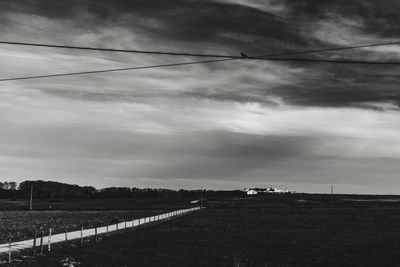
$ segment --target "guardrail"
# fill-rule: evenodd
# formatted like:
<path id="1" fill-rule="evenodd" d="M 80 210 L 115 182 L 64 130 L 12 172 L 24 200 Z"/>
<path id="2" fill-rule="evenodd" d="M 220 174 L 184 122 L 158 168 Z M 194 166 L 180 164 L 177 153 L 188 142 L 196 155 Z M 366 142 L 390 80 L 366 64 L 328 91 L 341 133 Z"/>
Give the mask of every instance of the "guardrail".
<path id="1" fill-rule="evenodd" d="M 122 230 L 133 229 L 136 227 L 155 222 L 165 220 L 199 210 L 200 210 L 200 206 L 195 208 L 183 209 L 147 217 L 135 219 L 130 221 L 126 221 L 114 224 L 88 229 L 83 229 L 75 231 L 52 235 L 50 229 L 48 235 L 38 238 L 15 242 L 11 242 L 4 244 L 0 244 L 0 254 L 8 253 L 9 258 L 8 261 L 11 262 L 11 253 L 27 249 L 33 249 L 35 255 L 36 248 L 40 248 L 42 254 L 45 246 L 50 253 L 52 244 L 57 243 L 80 239 L 82 243 L 85 238 L 94 236 L 97 242 L 97 235 L 103 235 Z"/>

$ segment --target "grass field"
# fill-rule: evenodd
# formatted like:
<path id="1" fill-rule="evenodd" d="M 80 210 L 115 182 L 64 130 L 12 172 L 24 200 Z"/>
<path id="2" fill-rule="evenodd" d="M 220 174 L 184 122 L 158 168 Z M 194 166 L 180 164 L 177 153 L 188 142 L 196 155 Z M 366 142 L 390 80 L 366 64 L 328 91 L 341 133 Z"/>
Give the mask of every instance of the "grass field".
<path id="1" fill-rule="evenodd" d="M 159 214 L 167 211 L 179 209 L 188 205 L 189 200 L 185 199 L 146 199 L 142 200 L 124 199 L 85 199 L 81 200 L 60 200 L 54 201 L 40 200 L 36 200 L 34 205 L 35 211 L 27 211 L 26 208 L 30 204 L 25 200 L 4 200 L 0 201 L 0 206 L 4 208 L 0 212 L 0 244 L 7 242 L 9 234 L 11 234 L 13 242 L 28 239 L 34 237 L 34 231 L 43 226 L 47 234 L 49 228 L 53 228 L 53 233 L 62 233 L 66 229 L 69 231 L 78 230 L 82 227 L 86 228 L 92 228 L 111 224 L 120 221 L 132 220 L 134 218 L 146 217 L 152 215 Z"/>
<path id="2" fill-rule="evenodd" d="M 82 226 L 86 229 L 107 225 L 117 222 L 132 220 L 132 218 L 139 218 L 161 213 L 164 211 L 162 210 L 156 210 L 152 211 L 78 211 L 35 211 L 31 212 L 21 211 L 14 211 L 0 212 L 0 221 L 1 225 L 0 240 L 0 244 L 7 242 L 8 235 L 11 234 L 13 242 L 33 238 L 35 230 L 39 231 L 40 226 L 44 228 L 47 235 L 48 229 L 52 228 L 53 234 L 62 233 L 67 229 L 68 231 L 79 230 Z"/>
<path id="3" fill-rule="evenodd" d="M 33 209 L 37 211 L 62 210 L 84 211 L 91 210 L 123 210 L 142 209 L 140 210 L 159 208 L 164 208 L 166 205 L 170 207 L 181 207 L 185 205 L 194 198 L 186 197 L 164 197 L 162 198 L 140 198 L 102 199 L 70 199 L 62 200 L 64 199 L 41 200 L 35 199 L 33 203 Z M 4 200 L 0 199 L 0 211 L 17 210 L 21 211 L 25 210 L 25 211 L 29 210 L 29 200 L 25 199 L 9 200 Z"/>
<path id="4" fill-rule="evenodd" d="M 289 196 L 259 196 L 250 198 L 242 197 L 209 200 L 207 209 L 167 222 L 136 231 L 115 235 L 98 243 L 84 246 L 66 245 L 56 248 L 51 255 L 31 261 L 19 262 L 16 266 L 60 266 L 67 261 L 77 262 L 73 266 L 234 266 L 238 267 L 259 266 L 400 266 L 400 203 L 398 197 L 358 196 L 335 196 L 333 200 L 329 195 L 291 195 Z"/>

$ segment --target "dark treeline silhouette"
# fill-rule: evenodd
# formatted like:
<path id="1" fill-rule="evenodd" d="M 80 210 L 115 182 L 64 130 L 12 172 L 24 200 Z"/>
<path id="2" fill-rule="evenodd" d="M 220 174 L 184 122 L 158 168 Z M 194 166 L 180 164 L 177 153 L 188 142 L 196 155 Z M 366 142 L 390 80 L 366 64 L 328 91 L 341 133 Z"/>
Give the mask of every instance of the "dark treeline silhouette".
<path id="1" fill-rule="evenodd" d="M 17 183 L 15 182 L 10 182 L 4 181 L 6 182 L 0 182 L 0 189 L 9 190 L 16 190 L 17 188 Z"/>
<path id="2" fill-rule="evenodd" d="M 158 197 L 165 197 L 177 195 L 184 197 L 199 197 L 200 190 L 183 190 L 159 189 L 145 188 L 113 187 L 98 189 L 91 186 L 82 186 L 50 181 L 45 181 L 40 180 L 36 181 L 25 181 L 20 183 L 18 187 L 16 182 L 0 182 L 0 198 L 5 199 L 29 198 L 31 193 L 31 187 L 33 194 L 33 198 L 38 199 L 72 199 L 95 198 L 124 198 L 141 197 L 145 198 Z M 217 193 L 217 191 L 208 190 L 207 193 Z M 219 193 L 224 192 L 229 195 L 229 191 L 218 191 Z"/>
<path id="3" fill-rule="evenodd" d="M 0 198 L 15 198 L 17 195 L 17 183 L 15 182 L 10 182 L 4 181 L 6 182 L 0 182 Z"/>
<path id="4" fill-rule="evenodd" d="M 25 181 L 19 184 L 19 196 L 23 198 L 29 197 L 31 192 L 31 187 L 33 190 L 33 197 L 42 199 L 53 198 L 90 198 L 95 196 L 97 191 L 94 187 L 88 187 L 86 186 L 82 187 L 78 185 L 74 185 L 56 182 L 50 181 Z"/>

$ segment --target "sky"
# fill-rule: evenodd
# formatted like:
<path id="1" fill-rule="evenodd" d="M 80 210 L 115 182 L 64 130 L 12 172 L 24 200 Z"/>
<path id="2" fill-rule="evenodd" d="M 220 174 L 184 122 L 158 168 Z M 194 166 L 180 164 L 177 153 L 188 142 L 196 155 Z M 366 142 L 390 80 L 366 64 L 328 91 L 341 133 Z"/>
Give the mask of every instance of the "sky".
<path id="1" fill-rule="evenodd" d="M 296 191 L 328 193 L 332 184 L 338 193 L 400 194 L 400 115 L 399 66 L 353 65 L 317 63 L 238 60 L 226 62 L 43 79 L 0 82 L 0 179 L 17 181 L 42 179 L 100 187 L 115 186 L 199 189 L 242 189 L 248 187 L 278 187 Z M 1 0 L 0 5 L 0 41 L 28 42 L 124 49 L 239 55 L 243 52 L 251 56 L 256 56 L 332 47 L 398 41 L 400 30 L 399 1 L 331 0 L 170 0 L 166 1 L 144 0 L 76 0 L 64 1 L 42 0 Z M 0 45 L 0 78 L 4 78 L 195 61 L 199 58 L 88 51 Z M 385 46 L 296 56 L 317 59 L 340 59 L 390 61 L 400 60 L 400 45 Z"/>

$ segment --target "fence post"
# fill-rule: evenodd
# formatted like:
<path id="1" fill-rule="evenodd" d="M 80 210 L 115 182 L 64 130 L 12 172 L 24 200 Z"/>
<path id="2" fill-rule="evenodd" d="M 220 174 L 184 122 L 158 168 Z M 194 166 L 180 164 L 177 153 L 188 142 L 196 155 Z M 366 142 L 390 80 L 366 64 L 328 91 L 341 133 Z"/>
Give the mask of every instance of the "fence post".
<path id="1" fill-rule="evenodd" d="M 116 231 L 118 231 L 118 223 L 116 223 Z"/>
<path id="2" fill-rule="evenodd" d="M 51 250 L 51 242 L 52 228 L 49 228 L 48 244 L 48 251 L 50 254 Z"/>
<path id="3" fill-rule="evenodd" d="M 127 221 L 125 221 L 125 230 L 127 227 Z"/>
<path id="4" fill-rule="evenodd" d="M 8 263 L 11 263 L 11 250 L 12 246 L 11 239 L 12 239 L 11 237 L 11 233 L 9 233 L 8 241 L 9 243 L 8 259 Z"/>
<path id="5" fill-rule="evenodd" d="M 43 242 L 44 232 L 44 228 L 42 228 L 41 231 L 40 246 L 40 255 L 43 255 Z"/>
<path id="6" fill-rule="evenodd" d="M 97 242 L 97 227 L 95 227 L 95 242 Z"/>
<path id="7" fill-rule="evenodd" d="M 33 247 L 33 256 L 37 255 L 36 254 L 36 244 L 37 232 L 35 228 L 34 232 Z"/>
<path id="8" fill-rule="evenodd" d="M 106 227 L 106 237 L 110 236 L 109 235 L 109 232 L 108 225 Z"/>
<path id="9" fill-rule="evenodd" d="M 132 220 L 132 229 L 134 229 L 134 217 Z"/>
<path id="10" fill-rule="evenodd" d="M 67 227 L 65 227 L 65 239 L 67 242 L 68 239 L 68 235 L 67 237 L 68 232 L 67 231 Z"/>
<path id="11" fill-rule="evenodd" d="M 81 233 L 80 231 L 81 235 L 81 239 L 80 237 L 81 245 L 83 245 L 83 226 L 81 226 Z"/>

